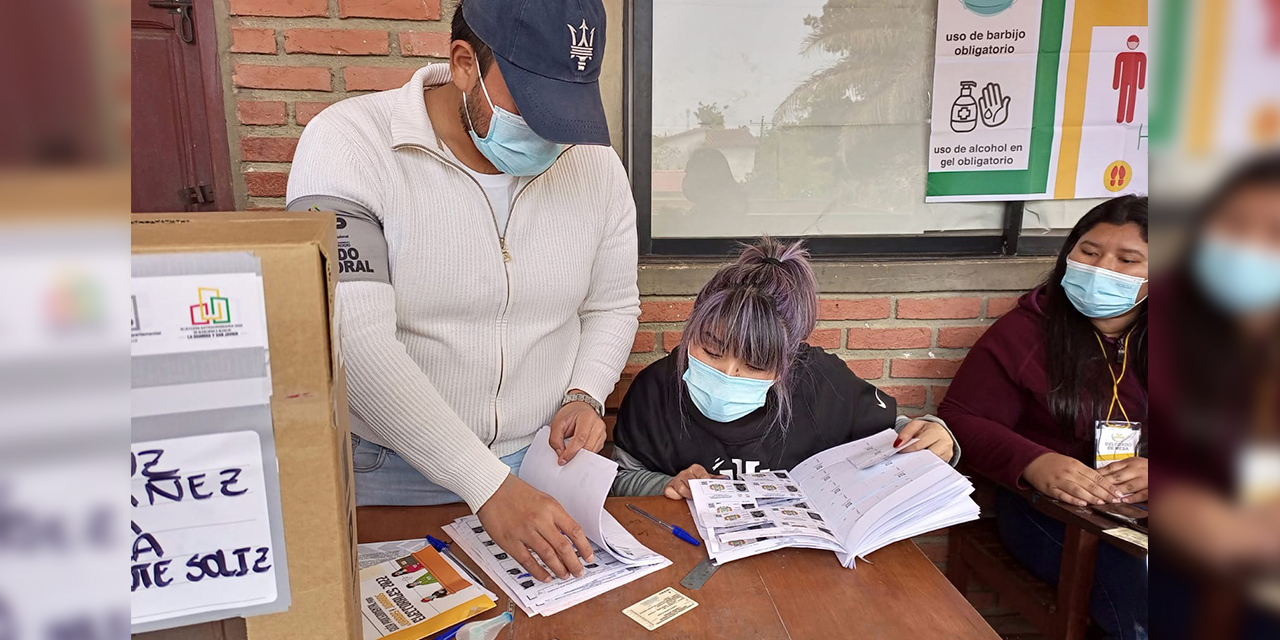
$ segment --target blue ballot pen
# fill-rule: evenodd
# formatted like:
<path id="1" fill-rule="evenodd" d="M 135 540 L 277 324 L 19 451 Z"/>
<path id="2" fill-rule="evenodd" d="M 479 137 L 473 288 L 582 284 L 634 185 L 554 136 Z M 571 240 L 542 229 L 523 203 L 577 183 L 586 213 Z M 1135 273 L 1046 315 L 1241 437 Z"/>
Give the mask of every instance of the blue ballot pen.
<path id="1" fill-rule="evenodd" d="M 463 623 L 459 623 L 447 629 L 434 639 L 436 640 L 455 640 L 457 633 L 466 623 L 464 621 Z"/>
<path id="2" fill-rule="evenodd" d="M 452 553 L 449 544 L 430 535 L 426 535 L 426 540 L 435 550 L 447 556 L 457 565 L 465 571 L 475 584 L 483 586 L 485 582 L 473 572 Z"/>
<path id="3" fill-rule="evenodd" d="M 625 505 L 633 511 L 645 517 L 661 526 L 669 531 L 674 535 L 684 541 L 695 546 L 701 546 L 698 540 L 683 529 L 667 523 L 629 503 Z"/>

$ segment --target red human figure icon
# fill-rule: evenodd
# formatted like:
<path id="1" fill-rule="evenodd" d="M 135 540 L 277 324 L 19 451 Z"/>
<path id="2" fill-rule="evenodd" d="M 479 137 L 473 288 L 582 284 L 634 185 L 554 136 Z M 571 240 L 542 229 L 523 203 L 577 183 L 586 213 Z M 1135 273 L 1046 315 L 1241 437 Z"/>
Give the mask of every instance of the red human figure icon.
<path id="1" fill-rule="evenodd" d="M 1145 88 L 1147 60 L 1146 54 L 1136 50 L 1140 43 L 1138 35 L 1131 35 L 1127 42 L 1128 51 L 1117 54 L 1114 67 L 1113 88 L 1119 92 L 1117 123 L 1129 123 L 1133 122 L 1137 92 Z"/>

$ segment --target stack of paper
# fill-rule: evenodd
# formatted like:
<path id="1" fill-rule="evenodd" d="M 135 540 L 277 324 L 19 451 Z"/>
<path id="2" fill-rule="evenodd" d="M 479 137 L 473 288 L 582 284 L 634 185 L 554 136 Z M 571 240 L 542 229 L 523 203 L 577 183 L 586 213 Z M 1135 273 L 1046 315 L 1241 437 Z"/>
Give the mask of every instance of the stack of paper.
<path id="1" fill-rule="evenodd" d="M 655 553 L 638 561 L 626 561 L 610 553 L 592 541 L 594 561 L 590 563 L 583 562 L 585 572 L 581 578 L 555 579 L 547 583 L 537 581 L 491 540 L 476 516 L 472 515 L 457 520 L 443 529 L 465 550 L 514 602 L 528 615 L 551 615 L 670 565 L 670 561 Z"/>
<path id="2" fill-rule="evenodd" d="M 363 640 L 418 640 L 494 607 L 497 596 L 467 577 L 467 571 L 419 540 L 359 545 L 360 586 Z"/>
<path id="3" fill-rule="evenodd" d="M 868 438 L 829 449 L 801 462 L 792 472 L 778 471 L 745 475 L 737 480 L 692 480 L 690 509 L 712 559 L 722 563 L 785 547 L 819 548 L 835 551 L 845 567 L 852 567 L 855 559 L 897 541 L 978 518 L 979 508 L 970 497 L 974 487 L 966 478 L 928 451 L 894 455 L 895 433 L 889 429 Z"/>
<path id="4" fill-rule="evenodd" d="M 521 465 L 520 478 L 556 499 L 582 528 L 592 546 L 594 563 L 583 563 L 586 570 L 582 577 L 542 583 L 534 579 L 512 558 L 494 542 L 474 515 L 458 519 L 443 528 L 527 615 L 551 615 L 670 565 L 670 560 L 644 546 L 604 509 L 604 502 L 617 471 L 617 463 L 592 453 L 582 450 L 567 465 L 559 466 L 557 453 L 549 446 L 549 427 L 544 427 L 536 436 Z"/>

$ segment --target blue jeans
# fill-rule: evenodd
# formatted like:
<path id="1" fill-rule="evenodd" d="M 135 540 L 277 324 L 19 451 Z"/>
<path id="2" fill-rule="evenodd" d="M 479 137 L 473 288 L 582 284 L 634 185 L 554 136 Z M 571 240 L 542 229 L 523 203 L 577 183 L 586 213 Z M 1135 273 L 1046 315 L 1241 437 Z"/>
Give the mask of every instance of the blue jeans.
<path id="1" fill-rule="evenodd" d="M 1091 618 L 1112 638 L 1127 640 L 1146 640 L 1148 636 L 1148 575 L 1146 562 L 1125 553 L 1103 542 L 1098 549 L 1089 609 Z M 1058 583 L 1065 527 L 1062 523 L 1038 511 L 1024 499 L 1010 492 L 1001 490 L 997 496 L 996 504 L 997 524 L 1006 549 L 1035 576 L 1053 585 Z"/>
<path id="2" fill-rule="evenodd" d="M 351 438 L 356 500 L 357 506 L 421 506 L 462 502 L 461 498 L 448 489 L 430 481 L 406 460 L 392 450 L 363 439 L 353 434 Z M 527 448 L 500 458 L 511 470 L 512 474 L 517 475 Z"/>

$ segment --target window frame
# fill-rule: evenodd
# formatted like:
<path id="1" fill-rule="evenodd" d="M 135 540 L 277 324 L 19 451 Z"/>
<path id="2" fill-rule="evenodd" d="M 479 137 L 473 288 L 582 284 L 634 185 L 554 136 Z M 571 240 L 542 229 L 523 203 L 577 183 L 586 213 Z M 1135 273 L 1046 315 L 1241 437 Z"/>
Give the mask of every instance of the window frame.
<path id="1" fill-rule="evenodd" d="M 654 238 L 652 234 L 652 80 L 653 6 L 650 0 L 624 0 L 623 43 L 623 127 L 622 154 L 636 206 L 638 246 L 640 258 L 685 257 L 693 258 L 723 256 L 734 252 L 739 244 L 753 239 L 740 237 Z M 804 240 L 812 256 L 822 258 L 885 259 L 956 257 L 1031 256 L 1058 255 L 1066 233 L 1059 234 L 1023 236 L 1023 221 L 1026 201 L 1005 201 L 1002 229 L 997 233 L 950 235 L 897 235 L 863 236 L 831 235 L 794 237 L 778 236 L 783 240 Z"/>

